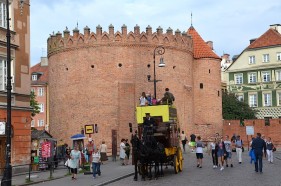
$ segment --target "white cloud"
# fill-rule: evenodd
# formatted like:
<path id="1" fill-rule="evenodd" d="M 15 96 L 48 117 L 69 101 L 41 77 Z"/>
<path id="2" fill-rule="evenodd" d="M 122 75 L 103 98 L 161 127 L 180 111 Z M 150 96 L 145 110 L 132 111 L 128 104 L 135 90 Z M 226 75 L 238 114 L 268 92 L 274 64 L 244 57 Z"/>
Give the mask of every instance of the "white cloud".
<path id="1" fill-rule="evenodd" d="M 169 26 L 174 30 L 179 29 L 185 32 L 190 26 L 190 13 L 193 12 L 193 25 L 205 41 L 212 40 L 217 54 L 220 56 L 224 51 L 231 55 L 238 54 L 249 44 L 249 39 L 257 37 L 264 33 L 268 29 L 270 24 L 280 23 L 281 11 L 281 2 L 277 0 L 266 1 L 262 0 L 238 0 L 234 1 L 230 0 L 165 0 L 122 0 L 118 1 L 108 0 L 81 0 L 77 1 L 73 0 L 31 0 L 31 65 L 37 63 L 42 55 L 42 48 L 46 47 L 47 39 L 52 32 L 63 31 L 66 26 L 72 31 L 76 26 L 78 20 L 81 33 L 86 25 L 90 27 L 94 33 L 98 24 L 102 26 L 104 31 L 108 31 L 108 25 L 112 23 L 115 27 L 115 31 L 120 30 L 122 25 L 126 24 L 130 32 L 137 23 L 143 32 L 148 24 L 155 30 L 160 25 L 165 31 Z"/>

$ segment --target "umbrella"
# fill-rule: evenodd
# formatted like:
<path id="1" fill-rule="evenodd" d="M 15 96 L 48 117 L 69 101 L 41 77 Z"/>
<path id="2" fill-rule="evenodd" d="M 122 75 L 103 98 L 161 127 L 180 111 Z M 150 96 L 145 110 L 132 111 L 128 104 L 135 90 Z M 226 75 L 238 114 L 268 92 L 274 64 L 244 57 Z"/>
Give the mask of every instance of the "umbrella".
<path id="1" fill-rule="evenodd" d="M 84 134 L 75 134 L 77 135 L 73 135 L 71 138 L 71 140 L 75 140 L 84 139 L 86 138 Z"/>

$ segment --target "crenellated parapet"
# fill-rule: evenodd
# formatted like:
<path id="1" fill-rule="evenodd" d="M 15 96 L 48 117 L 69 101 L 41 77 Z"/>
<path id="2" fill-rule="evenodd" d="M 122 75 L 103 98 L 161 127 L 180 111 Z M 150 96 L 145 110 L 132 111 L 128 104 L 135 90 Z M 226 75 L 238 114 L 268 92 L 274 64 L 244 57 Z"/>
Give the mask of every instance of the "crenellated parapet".
<path id="1" fill-rule="evenodd" d="M 48 49 L 48 57 L 56 53 L 68 50 L 80 48 L 97 46 L 101 45 L 114 46 L 137 46 L 164 45 L 168 47 L 176 48 L 182 50 L 186 50 L 192 52 L 192 43 L 191 36 L 184 31 L 182 33 L 178 28 L 175 32 L 169 27 L 164 34 L 163 29 L 159 26 L 156 30 L 156 32 L 152 32 L 152 28 L 148 25 L 145 32 L 141 32 L 138 25 L 135 26 L 133 31 L 128 32 L 125 24 L 121 26 L 121 31 L 114 31 L 114 27 L 111 23 L 108 28 L 108 32 L 103 31 L 101 26 L 99 24 L 96 28 L 96 32 L 91 32 L 89 27 L 87 25 L 84 29 L 84 33 L 80 33 L 79 29 L 75 27 L 71 36 L 70 32 L 67 27 L 63 32 L 63 34 L 59 32 L 51 34 L 47 41 Z"/>

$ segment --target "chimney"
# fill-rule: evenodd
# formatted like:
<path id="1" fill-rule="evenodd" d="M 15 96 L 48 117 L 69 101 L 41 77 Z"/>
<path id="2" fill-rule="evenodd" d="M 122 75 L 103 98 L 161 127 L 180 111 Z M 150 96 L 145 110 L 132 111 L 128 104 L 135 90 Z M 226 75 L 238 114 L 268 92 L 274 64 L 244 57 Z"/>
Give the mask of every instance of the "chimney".
<path id="1" fill-rule="evenodd" d="M 253 38 L 255 39 L 250 39 L 250 44 L 251 44 L 258 38 Z"/>
<path id="2" fill-rule="evenodd" d="M 271 27 L 270 28 L 275 30 L 281 34 L 281 24 L 273 24 L 269 26 Z"/>
<path id="3" fill-rule="evenodd" d="M 220 58 L 227 60 L 229 60 L 230 55 L 225 53 L 226 54 L 222 54 L 224 55 Z"/>
<path id="4" fill-rule="evenodd" d="M 48 58 L 46 57 L 41 57 L 41 63 L 40 61 L 41 64 L 39 65 L 44 66 L 48 66 Z"/>
<path id="5" fill-rule="evenodd" d="M 213 50 L 213 41 L 207 41 L 206 44 L 211 48 L 209 49 Z"/>

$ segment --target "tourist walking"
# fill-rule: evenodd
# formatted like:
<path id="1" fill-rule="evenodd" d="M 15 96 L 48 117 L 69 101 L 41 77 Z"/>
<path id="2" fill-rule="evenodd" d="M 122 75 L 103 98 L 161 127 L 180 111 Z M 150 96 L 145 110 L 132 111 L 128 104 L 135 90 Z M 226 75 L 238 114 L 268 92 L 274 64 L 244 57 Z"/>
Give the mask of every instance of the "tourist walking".
<path id="1" fill-rule="evenodd" d="M 195 148 L 196 142 L 195 143 L 196 135 L 195 134 L 191 134 L 190 137 L 190 143 L 189 143 L 192 151 L 193 153 Z"/>
<path id="2" fill-rule="evenodd" d="M 242 151 L 243 147 L 243 142 L 241 138 L 240 140 L 240 135 L 237 135 L 235 142 L 235 144 L 237 156 L 239 163 L 240 165 L 242 162 L 242 153 L 243 149 Z"/>
<path id="3" fill-rule="evenodd" d="M 196 153 L 197 163 L 197 167 L 202 168 L 203 158 L 203 148 L 205 147 L 203 142 L 201 141 L 201 137 L 199 136 L 197 137 L 196 146 Z"/>
<path id="4" fill-rule="evenodd" d="M 124 164 L 127 165 L 129 164 L 130 150 L 130 145 L 128 141 L 128 139 L 126 139 L 125 142 L 125 153 L 126 155 Z"/>
<path id="5" fill-rule="evenodd" d="M 187 138 L 184 132 L 185 131 L 182 131 L 181 136 L 180 135 L 181 138 L 182 146 L 184 153 L 185 151 L 185 146 L 187 142 Z"/>
<path id="6" fill-rule="evenodd" d="M 224 158 L 226 163 L 226 167 L 228 167 L 228 163 L 230 163 L 230 166 L 233 167 L 232 160 L 232 143 L 229 139 L 229 137 L 227 134 L 225 137 L 224 143 L 226 151 L 226 156 Z"/>
<path id="7" fill-rule="evenodd" d="M 255 171 L 258 172 L 258 170 L 261 174 L 262 172 L 263 165 L 262 160 L 263 156 L 263 152 L 264 150 L 264 155 L 266 158 L 266 145 L 265 141 L 261 138 L 261 134 L 259 133 L 257 133 L 257 137 L 253 140 L 252 147 L 252 148 L 254 151 L 256 159 L 255 166 Z"/>
<path id="8" fill-rule="evenodd" d="M 224 170 L 224 156 L 226 156 L 226 151 L 224 143 L 222 138 L 219 140 L 218 141 L 217 145 L 218 151 L 217 149 L 217 154 L 219 162 L 219 166 L 221 167 L 220 169 L 221 171 Z"/>
<path id="9" fill-rule="evenodd" d="M 90 138 L 88 139 L 87 150 L 87 154 L 89 158 L 89 160 L 87 161 L 92 162 L 92 154 L 97 147 L 96 147 L 92 138 Z"/>
<path id="10" fill-rule="evenodd" d="M 209 148 L 208 152 L 209 156 L 211 154 L 212 156 L 213 168 L 217 168 L 218 166 L 218 159 L 217 152 L 218 148 L 216 146 L 216 140 L 215 140 L 209 144 Z"/>
<path id="11" fill-rule="evenodd" d="M 104 140 L 102 140 L 102 144 L 100 146 L 100 150 L 101 160 L 101 164 L 102 164 L 106 161 L 108 160 L 107 153 L 107 145 L 106 145 Z"/>
<path id="12" fill-rule="evenodd" d="M 266 143 L 266 148 L 268 160 L 269 163 L 273 163 L 273 150 L 274 146 L 272 142 L 270 137 L 268 137 Z"/>
<path id="13" fill-rule="evenodd" d="M 126 149 L 125 142 L 124 144 L 125 139 L 121 139 L 120 148 L 120 153 L 119 157 L 120 155 L 121 165 L 125 165 L 124 161 L 126 156 L 125 151 L 125 147 Z"/>
<path id="14" fill-rule="evenodd" d="M 72 180 L 76 180 L 77 178 L 77 174 L 79 166 L 80 165 L 81 167 L 82 163 L 81 158 L 81 153 L 78 148 L 78 144 L 75 144 L 74 147 L 75 148 L 71 151 L 70 156 L 69 166 L 72 174 Z"/>
<path id="15" fill-rule="evenodd" d="M 101 156 L 99 150 L 96 148 L 92 154 L 92 162 L 93 176 L 94 180 L 96 178 L 96 174 L 98 174 L 100 177 L 101 173 L 100 168 L 101 160 Z"/>

